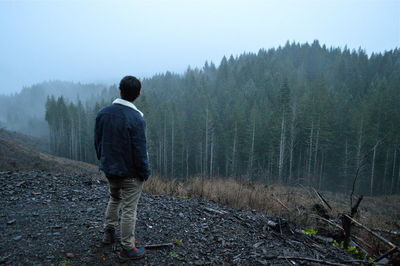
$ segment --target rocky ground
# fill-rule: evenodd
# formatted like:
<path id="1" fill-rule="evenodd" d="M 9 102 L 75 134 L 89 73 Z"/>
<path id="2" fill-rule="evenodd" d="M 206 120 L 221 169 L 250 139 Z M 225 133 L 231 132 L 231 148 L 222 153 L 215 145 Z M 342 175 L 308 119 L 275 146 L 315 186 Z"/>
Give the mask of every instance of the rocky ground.
<path id="1" fill-rule="evenodd" d="M 212 202 L 200 199 L 143 194 L 139 204 L 136 239 L 143 245 L 166 243 L 173 243 L 172 247 L 149 249 L 146 257 L 130 264 L 157 265 L 281 265 L 309 264 L 312 262 L 295 259 L 285 259 L 281 257 L 296 257 L 316 259 L 321 261 L 335 263 L 330 265 L 347 264 L 352 259 L 323 239 L 308 236 L 298 232 L 283 220 L 252 211 L 235 210 Z M 107 200 L 107 183 L 103 180 L 86 175 L 74 174 L 53 174 L 43 171 L 9 172 L 0 172 L 0 264 L 23 265 L 114 265 L 119 263 L 115 253 L 119 246 L 101 246 L 103 216 Z"/>

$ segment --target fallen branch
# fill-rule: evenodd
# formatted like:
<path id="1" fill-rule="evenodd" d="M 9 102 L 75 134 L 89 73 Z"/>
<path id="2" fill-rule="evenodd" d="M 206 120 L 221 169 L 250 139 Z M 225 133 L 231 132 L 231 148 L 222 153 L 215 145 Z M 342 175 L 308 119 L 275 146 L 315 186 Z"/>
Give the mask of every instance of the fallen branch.
<path id="1" fill-rule="evenodd" d="M 234 214 L 233 216 L 239 220 L 242 221 L 247 221 L 245 219 L 239 216 Z"/>
<path id="2" fill-rule="evenodd" d="M 205 210 L 212 213 L 220 214 L 220 215 L 228 213 L 226 211 L 218 210 L 206 207 L 204 207 L 204 211 Z"/>
<path id="3" fill-rule="evenodd" d="M 340 225 L 322 217 L 317 215 L 312 215 L 310 216 L 321 220 L 333 226 L 334 226 L 343 231 L 344 230 Z M 362 239 L 354 235 L 352 235 L 351 238 L 353 238 L 353 241 L 358 241 L 362 243 L 362 244 L 366 246 L 370 249 L 372 249 L 373 248 Z"/>
<path id="4" fill-rule="evenodd" d="M 277 198 L 276 199 L 275 195 L 271 195 L 273 196 L 273 200 L 274 199 L 282 206 L 290 212 L 291 212 L 291 210 Z"/>
<path id="5" fill-rule="evenodd" d="M 397 248 L 398 250 L 398 247 L 394 244 L 378 234 L 373 231 L 360 223 L 351 217 L 347 215 L 343 215 L 352 221 L 353 223 L 367 231 L 374 236 L 380 240 L 393 248 Z"/>
<path id="6" fill-rule="evenodd" d="M 369 254 L 367 250 L 365 250 L 364 246 L 361 245 L 360 242 L 364 244 L 365 244 L 365 241 L 364 241 L 360 239 L 354 237 L 356 236 L 353 236 L 351 237 L 355 247 L 361 251 L 365 256 L 366 258 L 368 254 Z"/>
<path id="7" fill-rule="evenodd" d="M 367 247 L 367 248 L 371 250 L 375 249 L 364 240 L 354 235 L 352 236 L 351 237 L 355 243 L 356 242 L 358 241 L 359 242 L 363 245 Z M 358 242 L 359 247 L 360 245 Z M 366 253 L 368 253 L 367 251 Z"/>
<path id="8" fill-rule="evenodd" d="M 364 260 L 344 260 L 340 258 L 336 258 L 343 263 L 345 263 L 347 265 L 353 265 L 354 263 L 358 263 L 362 265 L 374 265 L 372 266 L 379 265 L 384 265 L 386 264 L 376 263 L 372 263 L 368 261 Z"/>
<path id="9" fill-rule="evenodd" d="M 399 247 L 395 246 L 393 247 L 392 245 L 392 248 L 388 251 L 373 261 L 375 263 L 388 256 L 392 254 L 398 250 L 400 250 Z M 344 230 L 341 226 L 335 223 L 317 215 L 312 215 L 312 217 L 319 219 L 328 223 L 331 225 L 336 227 L 342 230 Z M 362 239 L 356 236 L 351 236 L 352 239 L 353 237 L 353 241 L 359 241 L 364 245 L 371 249 L 373 248 Z M 367 230 L 367 228 L 362 226 L 360 223 L 356 224 L 361 227 L 362 227 L 369 232 L 372 233 L 372 231 Z M 384 242 L 386 243 L 387 240 L 380 236 L 380 238 L 378 237 L 380 239 Z M 359 247 L 357 248 L 361 248 L 361 246 L 362 245 L 358 244 Z M 356 221 L 353 219 L 349 219 L 354 222 Z M 387 243 L 389 246 L 391 242 L 387 241 L 390 243 Z M 378 236 L 374 234 L 374 236 L 376 236 L 377 237 Z M 365 250 L 363 251 L 366 253 L 367 253 Z M 383 232 L 387 232 L 385 231 L 383 230 Z M 373 229 L 376 231 L 378 230 Z"/>
<path id="10" fill-rule="evenodd" d="M 400 232 L 387 230 L 385 229 L 377 228 L 375 228 L 371 230 L 378 232 L 385 233 L 397 236 L 400 236 Z"/>
<path id="11" fill-rule="evenodd" d="M 374 263 L 379 261 L 384 258 L 392 254 L 398 250 L 398 247 L 395 247 L 389 250 L 385 253 L 373 261 Z"/>
<path id="12" fill-rule="evenodd" d="M 159 244 L 150 244 L 145 246 L 146 249 L 154 249 L 163 248 L 172 247 L 175 245 L 172 243 L 161 243 Z"/>
<path id="13" fill-rule="evenodd" d="M 313 188 L 312 188 L 317 195 L 318 197 L 321 201 L 323 203 L 331 210 L 332 210 L 332 208 L 322 195 L 316 190 Z"/>
<path id="14" fill-rule="evenodd" d="M 341 226 L 333 222 L 318 215 L 315 215 L 311 214 L 310 216 L 321 220 L 324 221 L 329 224 L 336 227 L 341 230 L 344 230 Z"/>
<path id="15" fill-rule="evenodd" d="M 321 260 L 312 258 L 298 257 L 280 256 L 276 257 L 272 257 L 268 258 L 265 259 L 271 260 L 275 259 L 280 260 L 297 260 L 306 261 L 323 264 L 328 265 L 339 266 L 343 266 L 344 264 L 337 263 L 331 262 L 325 260 Z M 365 264 L 365 261 L 344 261 L 345 263 L 364 262 Z"/>

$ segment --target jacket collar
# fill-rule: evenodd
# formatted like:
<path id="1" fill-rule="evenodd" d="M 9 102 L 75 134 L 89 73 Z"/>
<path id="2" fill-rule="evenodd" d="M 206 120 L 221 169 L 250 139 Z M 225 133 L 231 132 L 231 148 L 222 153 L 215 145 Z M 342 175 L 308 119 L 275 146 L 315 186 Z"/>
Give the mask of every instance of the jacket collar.
<path id="1" fill-rule="evenodd" d="M 114 104 L 118 104 L 126 106 L 131 108 L 138 112 L 139 112 L 139 113 L 143 118 L 143 113 L 138 109 L 137 108 L 132 102 L 127 101 L 120 98 L 115 99 L 112 103 Z"/>

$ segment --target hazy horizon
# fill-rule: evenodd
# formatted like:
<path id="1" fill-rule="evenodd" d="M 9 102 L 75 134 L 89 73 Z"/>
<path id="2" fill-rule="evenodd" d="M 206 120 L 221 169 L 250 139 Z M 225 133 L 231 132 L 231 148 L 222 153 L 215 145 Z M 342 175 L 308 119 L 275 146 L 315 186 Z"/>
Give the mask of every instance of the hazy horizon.
<path id="1" fill-rule="evenodd" d="M 101 1 L 23 1 L 0 1 L 0 31 L 3 37 L 0 46 L 0 94 L 7 94 L 20 91 L 22 87 L 49 80 L 65 80 L 86 83 L 102 83 L 109 84 L 117 82 L 123 75 L 132 74 L 142 78 L 167 71 L 182 73 L 188 66 L 201 68 L 206 61 L 213 61 L 217 66 L 223 56 L 238 55 L 244 52 L 256 52 L 262 48 L 267 49 L 285 45 L 286 42 L 311 43 L 316 39 L 327 46 L 354 49 L 364 49 L 368 54 L 382 52 L 400 47 L 400 1 L 394 1 L 241 1 L 199 1 L 187 2 L 182 0 L 135 3 L 124 1 L 109 2 Z"/>

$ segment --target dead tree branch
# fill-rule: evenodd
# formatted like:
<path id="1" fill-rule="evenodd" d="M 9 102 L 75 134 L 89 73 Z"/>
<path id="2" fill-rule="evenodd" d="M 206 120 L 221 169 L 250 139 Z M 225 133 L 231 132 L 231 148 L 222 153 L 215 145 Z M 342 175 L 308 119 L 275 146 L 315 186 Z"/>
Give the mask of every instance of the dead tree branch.
<path id="1" fill-rule="evenodd" d="M 272 257 L 267 259 L 271 260 L 275 259 L 280 260 L 296 260 L 305 261 L 323 264 L 328 265 L 338 266 L 342 266 L 346 264 L 328 262 L 330 261 L 316 259 L 312 258 L 299 257 L 281 256 L 277 256 L 279 257 Z M 365 263 L 365 261 L 361 260 L 353 260 L 349 261 L 344 261 L 342 262 L 348 264 L 355 263 Z"/>
<path id="2" fill-rule="evenodd" d="M 371 229 L 374 231 L 388 234 L 396 236 L 400 236 L 400 232 L 396 231 L 394 231 L 378 228 L 373 228 L 375 229 Z"/>
<path id="3" fill-rule="evenodd" d="M 381 144 L 384 140 L 386 136 L 384 136 L 381 140 L 377 141 L 377 142 L 372 149 L 371 149 L 365 154 L 361 160 L 361 164 L 357 167 L 355 177 L 353 180 L 352 189 L 350 196 L 350 205 L 353 206 L 353 196 L 355 189 L 355 185 L 359 175 L 359 173 L 366 163 L 366 158 L 373 152 L 375 148 Z"/>
<path id="4" fill-rule="evenodd" d="M 172 243 L 161 243 L 159 244 L 150 244 L 145 246 L 146 249 L 154 249 L 163 248 L 172 247 L 175 245 Z"/>
<path id="5" fill-rule="evenodd" d="M 276 197 L 275 195 L 272 195 L 274 200 L 275 200 L 282 206 L 287 210 L 290 212 L 291 212 L 291 210 L 277 198 Z"/>
<path id="6" fill-rule="evenodd" d="M 336 227 L 341 230 L 345 230 L 338 224 L 333 222 L 318 215 L 313 215 L 313 214 L 309 216 L 316 218 L 325 222 L 331 225 Z"/>
<path id="7" fill-rule="evenodd" d="M 374 263 L 379 261 L 384 258 L 392 254 L 398 250 L 398 247 L 393 247 L 395 248 L 392 248 L 382 255 L 373 261 Z"/>
<path id="8" fill-rule="evenodd" d="M 318 191 L 313 188 L 314 192 L 316 193 L 318 197 L 321 201 L 323 203 L 332 211 L 332 208 L 327 201 Z"/>
<path id="9" fill-rule="evenodd" d="M 373 231 L 360 223 L 351 217 L 347 215 L 343 215 L 346 217 L 353 222 L 353 223 L 367 231 L 374 236 L 391 247 L 393 248 L 397 248 L 398 250 L 398 247 L 394 244 L 378 234 Z"/>

